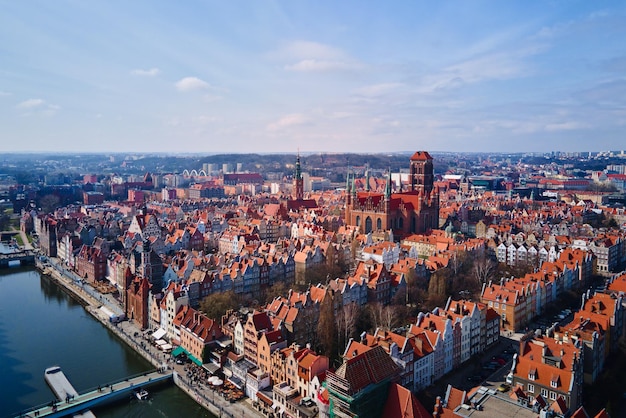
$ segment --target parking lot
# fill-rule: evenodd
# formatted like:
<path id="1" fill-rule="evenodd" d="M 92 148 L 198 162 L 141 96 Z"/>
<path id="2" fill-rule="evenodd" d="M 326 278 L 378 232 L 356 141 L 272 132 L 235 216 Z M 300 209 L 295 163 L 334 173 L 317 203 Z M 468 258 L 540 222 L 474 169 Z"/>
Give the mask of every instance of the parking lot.
<path id="1" fill-rule="evenodd" d="M 450 384 L 456 388 L 462 390 L 469 390 L 477 386 L 485 386 L 490 388 L 497 389 L 502 384 L 506 384 L 506 377 L 510 371 L 513 356 L 519 348 L 519 339 L 524 334 L 512 334 L 508 336 L 501 335 L 498 343 L 488 349 L 481 355 L 471 359 L 457 368 L 430 387 L 418 393 L 417 395 L 420 401 L 428 410 L 432 410 L 437 396 L 445 396 L 448 384 Z"/>

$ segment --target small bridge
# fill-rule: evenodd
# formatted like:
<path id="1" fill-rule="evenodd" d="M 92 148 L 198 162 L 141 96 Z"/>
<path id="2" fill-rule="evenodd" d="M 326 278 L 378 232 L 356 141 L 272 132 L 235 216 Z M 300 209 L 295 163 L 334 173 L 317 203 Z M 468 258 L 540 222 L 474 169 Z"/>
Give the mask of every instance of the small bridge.
<path id="1" fill-rule="evenodd" d="M 8 267 L 13 263 L 18 262 L 22 265 L 27 264 L 34 264 L 35 260 L 35 253 L 31 250 L 23 250 L 9 253 L 0 254 L 0 267 L 4 268 Z"/>
<path id="2" fill-rule="evenodd" d="M 172 378 L 172 371 L 162 372 L 158 370 L 127 378 L 126 379 L 90 390 L 85 393 L 67 397 L 66 400 L 48 404 L 44 406 L 35 407 L 20 413 L 17 417 L 51 417 L 53 418 L 77 415 L 94 407 L 111 402 L 123 399 L 130 399 L 134 396 L 134 392 L 141 388 L 145 388 L 160 383 L 164 383 Z M 48 379 L 46 379 L 57 396 L 62 399 L 58 392 L 66 389 L 66 385 L 55 383 Z M 65 379 L 64 374 L 59 380 Z M 67 394 L 72 395 L 71 390 Z"/>

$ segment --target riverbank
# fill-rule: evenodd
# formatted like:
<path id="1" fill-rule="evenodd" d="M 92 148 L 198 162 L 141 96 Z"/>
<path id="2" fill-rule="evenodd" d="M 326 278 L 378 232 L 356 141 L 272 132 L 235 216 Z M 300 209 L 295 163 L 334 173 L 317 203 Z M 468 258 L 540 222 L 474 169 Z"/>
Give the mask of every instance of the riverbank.
<path id="1" fill-rule="evenodd" d="M 265 417 L 253 408 L 251 401 L 247 398 L 236 403 L 232 404 L 215 393 L 206 382 L 186 382 L 184 366 L 175 364 L 169 354 L 164 353 L 152 345 L 146 338 L 142 330 L 130 321 L 115 323 L 110 322 L 109 317 L 99 308 L 103 306 L 116 309 L 121 309 L 111 296 L 98 294 L 89 284 L 81 280 L 54 260 L 50 260 L 47 266 L 38 260 L 36 266 L 42 273 L 46 270 L 46 275 L 72 297 L 83 305 L 86 311 L 120 339 L 128 346 L 157 368 L 173 370 L 174 376 L 174 384 L 205 409 L 216 416 L 223 417 Z"/>

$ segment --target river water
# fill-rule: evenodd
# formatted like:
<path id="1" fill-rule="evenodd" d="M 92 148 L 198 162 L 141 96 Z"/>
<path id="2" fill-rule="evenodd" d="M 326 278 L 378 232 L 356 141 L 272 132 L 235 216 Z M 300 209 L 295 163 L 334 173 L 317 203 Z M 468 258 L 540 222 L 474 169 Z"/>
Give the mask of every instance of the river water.
<path id="1" fill-rule="evenodd" d="M 30 407 L 50 402 L 55 397 L 43 379 L 44 369 L 59 364 L 78 393 L 152 369 L 148 362 L 127 346 L 105 327 L 87 313 L 82 306 L 46 277 L 33 268 L 0 269 L 0 417 L 11 417 Z M 149 401 L 139 401 L 132 399 L 92 410 L 98 418 L 117 417 L 214 417 L 176 387 L 172 385 L 153 390 Z"/>

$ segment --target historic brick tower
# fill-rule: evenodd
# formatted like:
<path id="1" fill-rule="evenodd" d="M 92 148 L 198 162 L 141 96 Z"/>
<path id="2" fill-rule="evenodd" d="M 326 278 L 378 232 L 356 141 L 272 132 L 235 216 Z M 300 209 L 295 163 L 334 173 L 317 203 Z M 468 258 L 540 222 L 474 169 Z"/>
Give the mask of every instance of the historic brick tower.
<path id="1" fill-rule="evenodd" d="M 410 173 L 411 191 L 417 191 L 430 193 L 433 189 L 434 179 L 433 160 L 429 153 L 424 151 L 418 151 L 410 158 Z"/>
<path id="2" fill-rule="evenodd" d="M 345 220 L 347 224 L 357 226 L 363 234 L 379 230 L 393 230 L 394 237 L 398 238 L 417 233 L 425 233 L 438 227 L 439 217 L 439 196 L 438 189 L 434 187 L 433 158 L 425 151 L 417 151 L 410 159 L 410 188 L 407 192 L 392 193 L 390 174 L 388 178 L 384 193 L 365 191 L 357 191 L 354 178 L 351 185 L 349 177 L 347 183 Z"/>

